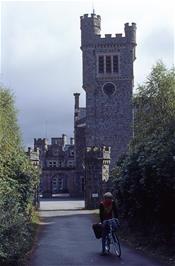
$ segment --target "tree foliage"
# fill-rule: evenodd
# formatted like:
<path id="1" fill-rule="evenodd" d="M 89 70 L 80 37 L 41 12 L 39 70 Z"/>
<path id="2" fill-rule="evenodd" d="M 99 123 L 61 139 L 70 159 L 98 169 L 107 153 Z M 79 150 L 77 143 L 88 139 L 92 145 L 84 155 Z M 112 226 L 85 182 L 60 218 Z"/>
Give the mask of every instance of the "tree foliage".
<path id="1" fill-rule="evenodd" d="M 152 70 L 145 83 L 137 88 L 137 93 L 134 98 L 134 104 L 135 114 L 134 121 L 135 119 L 134 130 L 135 135 L 134 142 L 141 142 L 153 134 L 157 136 L 173 125 L 175 117 L 175 75 L 174 68 L 170 70 L 167 70 L 163 63 L 159 62 Z"/>
<path id="2" fill-rule="evenodd" d="M 119 159 L 113 174 L 114 178 L 115 187 L 119 201 L 122 215 L 128 220 L 130 226 L 141 226 L 147 234 L 152 232 L 167 239 L 172 239 L 173 235 L 173 226 L 175 223 L 175 217 L 173 207 L 175 204 L 175 118 L 175 73 L 174 69 L 168 70 L 160 61 L 153 68 L 149 76 L 144 84 L 138 88 L 138 91 L 133 100 L 135 109 L 134 130 L 134 137 L 130 145 L 129 152 Z"/>
<path id="3" fill-rule="evenodd" d="M 5 88 L 0 88 L 0 262 L 9 261 L 18 258 L 26 248 L 31 237 L 31 230 L 30 226 L 31 220 L 31 214 L 32 202 L 34 197 L 35 189 L 38 183 L 38 172 L 31 164 L 26 156 L 22 146 L 20 132 L 17 121 L 17 114 L 14 103 L 14 98 L 11 92 Z"/>

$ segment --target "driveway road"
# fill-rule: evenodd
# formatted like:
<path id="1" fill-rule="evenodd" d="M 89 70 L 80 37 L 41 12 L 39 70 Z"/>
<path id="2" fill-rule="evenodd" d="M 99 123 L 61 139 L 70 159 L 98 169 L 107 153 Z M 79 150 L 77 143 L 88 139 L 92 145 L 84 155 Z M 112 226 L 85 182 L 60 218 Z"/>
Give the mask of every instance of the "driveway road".
<path id="1" fill-rule="evenodd" d="M 113 253 L 108 256 L 100 256 L 101 248 L 101 241 L 95 238 L 91 227 L 94 220 L 94 216 L 93 211 L 80 210 L 75 210 L 76 205 L 78 208 L 82 203 L 76 201 L 67 206 L 68 210 L 51 210 L 51 205 L 55 207 L 63 206 L 63 202 L 60 201 L 53 204 L 53 202 L 41 203 L 41 209 L 40 214 L 42 218 L 41 227 L 37 244 L 31 256 L 31 259 L 27 266 L 100 266 L 110 266 L 114 265 L 133 266 L 165 266 L 148 258 L 135 250 L 122 245 L 122 256 L 119 260 Z M 49 206 L 50 211 L 44 210 L 46 205 Z"/>

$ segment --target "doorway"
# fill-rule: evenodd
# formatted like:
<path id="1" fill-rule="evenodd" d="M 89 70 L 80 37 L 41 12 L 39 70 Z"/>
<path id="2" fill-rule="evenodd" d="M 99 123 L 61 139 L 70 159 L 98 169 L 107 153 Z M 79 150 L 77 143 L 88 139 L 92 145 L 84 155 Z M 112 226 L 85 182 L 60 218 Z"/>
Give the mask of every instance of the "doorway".
<path id="1" fill-rule="evenodd" d="M 53 177 L 52 180 L 52 194 L 68 193 L 67 183 L 67 179 L 66 176 L 58 175 L 57 175 Z"/>

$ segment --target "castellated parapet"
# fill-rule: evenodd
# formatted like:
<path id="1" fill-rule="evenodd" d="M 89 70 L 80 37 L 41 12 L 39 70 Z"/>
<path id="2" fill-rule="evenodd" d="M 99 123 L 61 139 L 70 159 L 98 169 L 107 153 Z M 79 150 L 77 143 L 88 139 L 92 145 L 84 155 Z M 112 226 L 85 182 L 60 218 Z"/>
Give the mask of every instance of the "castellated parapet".
<path id="1" fill-rule="evenodd" d="M 47 151 L 48 141 L 46 138 L 37 138 L 39 139 L 35 138 L 34 141 L 34 148 L 37 148 L 38 147 L 43 150 L 46 149 Z"/>
<path id="2" fill-rule="evenodd" d="M 105 160 L 106 158 L 106 162 L 107 164 L 110 163 L 110 154 L 111 148 L 109 147 L 104 146 L 102 147 L 97 147 L 93 146 L 95 147 L 87 147 L 86 152 L 86 159 L 87 161 L 96 160 Z"/>
<path id="3" fill-rule="evenodd" d="M 132 23 L 131 26 L 129 23 L 125 23 L 124 29 L 125 35 L 124 37 L 121 32 L 120 34 L 116 33 L 114 38 L 111 34 L 105 34 L 105 37 L 101 37 L 100 33 L 101 31 L 101 18 L 99 15 L 93 14 L 92 13 L 90 17 L 88 14 L 83 15 L 85 16 L 81 16 L 81 46 L 82 50 L 84 45 L 85 46 L 91 48 L 93 48 L 93 44 L 97 47 L 103 47 L 103 45 L 107 45 L 111 46 L 112 45 L 119 46 L 123 44 L 130 43 L 136 44 L 136 23 Z"/>

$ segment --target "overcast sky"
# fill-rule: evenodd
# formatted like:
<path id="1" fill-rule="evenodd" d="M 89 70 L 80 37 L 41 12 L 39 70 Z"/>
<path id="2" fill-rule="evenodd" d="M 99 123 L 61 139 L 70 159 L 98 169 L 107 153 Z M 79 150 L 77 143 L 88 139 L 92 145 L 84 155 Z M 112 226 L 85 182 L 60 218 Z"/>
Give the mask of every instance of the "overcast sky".
<path id="1" fill-rule="evenodd" d="M 137 58 L 134 65 L 135 87 L 144 81 L 152 66 L 157 60 L 162 59 L 169 68 L 174 64 L 174 30 L 173 26 L 174 12 L 173 0 L 159 1 L 161 0 L 129 0 L 125 1 L 109 0 L 95 0 L 65 1 L 1 1 L 1 84 L 9 88 L 14 92 L 16 100 L 16 105 L 19 112 L 19 122 L 22 133 L 24 144 L 26 147 L 33 144 L 33 138 L 44 137 L 50 138 L 60 136 L 63 132 L 69 137 L 73 135 L 73 115 L 74 103 L 73 92 L 81 92 L 81 105 L 85 106 L 85 95 L 82 88 L 82 67 L 80 45 L 80 16 L 86 13 L 92 13 L 93 6 L 95 9 L 95 13 L 101 15 L 102 23 L 102 34 L 109 33 L 124 33 L 124 23 L 129 22 L 137 22 L 137 43 L 136 54 Z"/>

